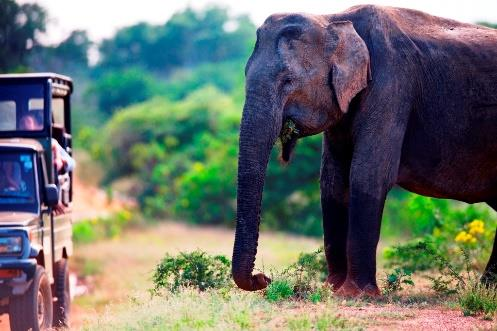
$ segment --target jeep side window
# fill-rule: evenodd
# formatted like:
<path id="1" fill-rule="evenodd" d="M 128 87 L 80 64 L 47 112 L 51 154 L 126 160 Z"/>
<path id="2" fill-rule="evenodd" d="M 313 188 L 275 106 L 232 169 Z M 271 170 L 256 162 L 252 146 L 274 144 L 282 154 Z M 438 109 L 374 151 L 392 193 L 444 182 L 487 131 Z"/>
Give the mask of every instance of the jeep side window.
<path id="1" fill-rule="evenodd" d="M 0 131 L 38 131 L 43 130 L 45 105 L 44 96 L 44 86 L 40 84 L 21 85 L 17 84 L 2 84 L 0 90 Z"/>
<path id="2" fill-rule="evenodd" d="M 4 100 L 0 102 L 0 131 L 14 131 L 16 128 L 16 102 L 13 100 Z"/>

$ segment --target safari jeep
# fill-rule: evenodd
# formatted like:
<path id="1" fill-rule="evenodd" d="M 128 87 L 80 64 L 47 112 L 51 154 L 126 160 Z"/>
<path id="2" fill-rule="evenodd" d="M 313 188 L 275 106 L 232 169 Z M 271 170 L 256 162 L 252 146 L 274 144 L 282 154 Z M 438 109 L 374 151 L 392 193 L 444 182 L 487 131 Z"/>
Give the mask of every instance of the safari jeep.
<path id="1" fill-rule="evenodd" d="M 11 330 L 42 330 L 69 324 L 70 296 L 68 261 L 73 249 L 71 212 L 72 192 L 72 171 L 60 172 L 54 165 L 54 143 L 71 155 L 70 97 L 72 90 L 71 78 L 51 73 L 34 74 L 14 74 L 0 75 L 0 312 L 9 314 Z"/>

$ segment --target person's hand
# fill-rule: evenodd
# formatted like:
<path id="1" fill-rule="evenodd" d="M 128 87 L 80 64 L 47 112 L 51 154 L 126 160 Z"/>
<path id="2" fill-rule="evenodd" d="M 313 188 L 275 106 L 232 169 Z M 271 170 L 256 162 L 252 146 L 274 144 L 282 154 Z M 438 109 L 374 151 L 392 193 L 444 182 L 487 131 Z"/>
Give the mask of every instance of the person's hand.
<path id="1" fill-rule="evenodd" d="M 53 207 L 53 210 L 56 216 L 60 215 L 65 213 L 65 210 L 63 204 L 59 202 L 56 206 Z"/>
<path id="2" fill-rule="evenodd" d="M 54 164 L 56 168 L 56 169 L 59 173 L 64 167 L 64 163 L 63 161 L 60 157 L 56 157 L 54 160 Z"/>

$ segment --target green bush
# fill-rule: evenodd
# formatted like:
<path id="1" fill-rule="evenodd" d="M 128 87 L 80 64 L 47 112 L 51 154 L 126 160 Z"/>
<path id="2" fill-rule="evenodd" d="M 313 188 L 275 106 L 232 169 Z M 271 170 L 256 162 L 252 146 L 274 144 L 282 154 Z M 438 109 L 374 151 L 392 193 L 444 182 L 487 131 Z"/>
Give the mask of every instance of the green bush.
<path id="1" fill-rule="evenodd" d="M 221 255 L 213 256 L 199 250 L 188 253 L 182 252 L 177 256 L 172 256 L 167 254 L 157 266 L 153 275 L 154 288 L 152 289 L 152 293 L 159 294 L 160 290 L 164 289 L 175 292 L 182 287 L 192 287 L 202 291 L 211 288 L 221 288 L 231 286 L 231 263 L 229 259 Z"/>

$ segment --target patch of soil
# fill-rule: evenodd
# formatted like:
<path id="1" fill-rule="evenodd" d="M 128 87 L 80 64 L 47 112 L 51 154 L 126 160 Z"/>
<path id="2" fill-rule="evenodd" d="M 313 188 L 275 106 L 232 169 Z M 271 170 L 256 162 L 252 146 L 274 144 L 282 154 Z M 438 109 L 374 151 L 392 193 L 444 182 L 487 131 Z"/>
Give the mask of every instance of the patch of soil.
<path id="1" fill-rule="evenodd" d="M 497 324 L 493 321 L 483 320 L 482 318 L 469 316 L 465 317 L 460 310 L 453 310 L 442 307 L 416 308 L 404 307 L 400 307 L 396 305 L 389 305 L 379 306 L 370 304 L 360 307 L 339 306 L 337 310 L 342 317 L 360 319 L 366 322 L 368 330 L 450 330 L 496 330 Z"/>

